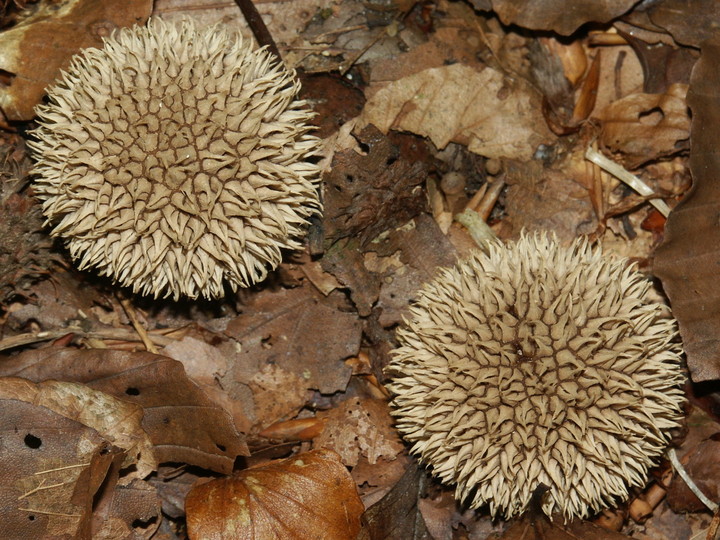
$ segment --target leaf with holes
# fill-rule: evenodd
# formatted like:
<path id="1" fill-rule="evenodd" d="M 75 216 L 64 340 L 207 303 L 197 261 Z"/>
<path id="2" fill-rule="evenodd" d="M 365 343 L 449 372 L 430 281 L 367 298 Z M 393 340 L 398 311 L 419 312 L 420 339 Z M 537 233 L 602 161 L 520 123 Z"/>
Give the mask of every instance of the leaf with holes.
<path id="1" fill-rule="evenodd" d="M 665 94 L 633 94 L 613 102 L 606 107 L 602 115 L 602 131 L 601 142 L 607 148 L 622 155 L 625 165 L 631 170 L 649 161 L 674 154 L 687 149 L 689 145 L 690 118 L 686 102 L 687 84 L 673 84 Z"/>
<path id="2" fill-rule="evenodd" d="M 149 437 L 142 427 L 143 409 L 138 405 L 120 400 L 110 395 L 81 384 L 69 382 L 47 381 L 37 383 L 17 377 L 0 377 L 0 398 L 18 400 L 48 409 L 62 416 L 94 429 L 103 438 L 125 451 L 126 457 L 122 465 L 126 468 L 131 466 L 135 469 L 124 478 L 126 483 L 135 478 L 144 478 L 157 468 L 153 447 Z"/>
<path id="3" fill-rule="evenodd" d="M 0 378 L 0 502 L 0 521 L 3 538 L 70 538 L 89 539 L 94 497 L 106 478 L 109 468 L 115 459 L 123 460 L 122 450 L 114 447 L 94 429 L 42 406 L 9 396 L 5 386 L 14 387 L 17 383 Z"/>
<path id="4" fill-rule="evenodd" d="M 327 450 L 317 450 L 243 471 L 231 477 L 218 479 L 193 487 L 186 499 L 188 534 L 191 539 L 211 539 L 232 538 L 236 540 L 245 540 L 277 538 L 339 540 L 355 540 L 360 530 L 360 517 L 364 509 L 351 477 L 334 452 Z"/>
<path id="5" fill-rule="evenodd" d="M 143 411 L 142 426 L 152 442 L 158 462 L 182 462 L 225 473 L 231 472 L 237 455 L 248 455 L 247 446 L 236 430 L 229 414 L 210 401 L 198 386 L 187 377 L 181 363 L 159 355 L 112 350 L 82 350 L 49 348 L 29 351 L 4 361 L 0 366 L 0 375 L 14 375 L 37 381 L 56 378 L 83 383 L 90 387 L 138 405 Z"/>

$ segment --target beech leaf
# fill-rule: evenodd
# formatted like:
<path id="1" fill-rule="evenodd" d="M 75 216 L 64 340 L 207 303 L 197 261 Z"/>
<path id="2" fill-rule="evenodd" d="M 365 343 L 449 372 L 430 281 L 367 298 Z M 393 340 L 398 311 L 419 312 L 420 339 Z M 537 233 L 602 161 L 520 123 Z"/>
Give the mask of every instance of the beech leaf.
<path id="1" fill-rule="evenodd" d="M 360 517 L 364 509 L 351 477 L 335 453 L 329 450 L 316 450 L 243 471 L 227 478 L 217 479 L 194 487 L 187 496 L 186 503 L 188 534 L 191 540 L 201 539 L 206 540 L 230 538 L 237 540 L 253 540 L 283 538 L 298 540 L 355 540 L 360 530 Z"/>

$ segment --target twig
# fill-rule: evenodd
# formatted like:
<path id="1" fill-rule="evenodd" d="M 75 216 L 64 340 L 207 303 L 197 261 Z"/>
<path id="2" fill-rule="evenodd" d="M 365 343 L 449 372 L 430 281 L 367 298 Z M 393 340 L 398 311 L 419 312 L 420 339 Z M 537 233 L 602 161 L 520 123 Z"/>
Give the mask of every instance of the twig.
<path id="1" fill-rule="evenodd" d="M 619 164 L 612 161 L 590 147 L 585 152 L 585 158 L 594 163 L 626 184 L 637 192 L 644 196 L 652 196 L 657 194 L 646 184 Z M 666 218 L 670 213 L 670 209 L 666 203 L 660 198 L 653 198 L 648 201 Z"/>
<path id="2" fill-rule="evenodd" d="M 139 336 L 146 349 L 151 353 L 158 354 L 158 350 L 153 343 L 144 327 L 140 324 L 135 311 L 129 299 L 118 296 L 118 298 L 125 312 Z"/>
<path id="3" fill-rule="evenodd" d="M 40 491 L 51 489 L 62 486 L 67 484 L 69 482 L 63 482 L 55 484 L 48 485 L 44 485 L 45 483 L 45 479 L 43 479 L 37 487 L 22 495 L 17 499 L 20 500 Z"/>
<path id="4" fill-rule="evenodd" d="M 18 508 L 19 511 L 23 511 L 27 512 L 48 515 L 64 517 L 77 518 L 83 517 L 79 514 L 67 514 L 42 510 L 30 508 Z"/>
<path id="5" fill-rule="evenodd" d="M 82 463 L 65 466 L 46 470 L 40 471 L 35 472 L 34 475 L 39 475 L 51 473 L 65 470 L 73 468 L 87 467 L 91 465 L 89 461 L 88 463 Z"/>
<path id="6" fill-rule="evenodd" d="M 268 51 L 275 55 L 279 61 L 283 61 L 275 42 L 255 6 L 252 0 L 236 0 L 236 2 L 246 20 L 258 43 L 261 47 L 266 46 Z"/>
<path id="7" fill-rule="evenodd" d="M 72 333 L 80 337 L 93 339 L 123 341 L 128 342 L 136 342 L 141 341 L 136 332 L 120 328 L 107 329 L 102 331 L 88 332 L 79 327 L 67 327 L 61 329 L 21 334 L 0 340 L 0 351 L 12 349 L 18 347 L 46 341 L 51 341 Z M 153 343 L 161 347 L 167 346 L 177 340 L 161 335 L 150 334 L 149 337 Z"/>
<path id="8" fill-rule="evenodd" d="M 719 506 L 708 498 L 697 486 L 678 459 L 674 449 L 672 447 L 666 452 L 674 468 L 687 485 L 690 490 L 694 493 L 703 504 L 714 513 L 718 512 Z"/>

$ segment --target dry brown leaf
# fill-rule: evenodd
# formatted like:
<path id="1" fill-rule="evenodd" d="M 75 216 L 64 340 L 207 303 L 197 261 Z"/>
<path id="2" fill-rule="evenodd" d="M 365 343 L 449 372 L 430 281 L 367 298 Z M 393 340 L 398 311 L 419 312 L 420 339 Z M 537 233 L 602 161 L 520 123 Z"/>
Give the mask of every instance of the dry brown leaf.
<path id="1" fill-rule="evenodd" d="M 266 465 L 242 471 L 231 477 L 213 480 L 192 488 L 186 499 L 188 534 L 191 540 L 231 538 L 235 540 L 259 540 L 282 538 L 291 538 L 297 540 L 354 540 L 360 530 L 360 517 L 364 509 L 351 477 L 334 452 L 327 450 L 315 450 L 288 459 L 271 462 Z"/>
<path id="2" fill-rule="evenodd" d="M 157 463 L 152 443 L 142 426 L 143 408 L 135 404 L 120 400 L 110 395 L 81 384 L 70 382 L 46 381 L 38 383 L 17 377 L 2 377 L 0 381 L 0 399 L 12 399 L 22 401 L 46 408 L 56 413 L 93 429 L 105 439 L 126 452 L 126 458 L 121 466 L 135 468 L 123 480 L 128 483 L 135 478 L 144 478 L 157 468 Z"/>
<path id="3" fill-rule="evenodd" d="M 325 428 L 319 436 L 314 439 L 314 447 L 319 448 L 330 448 L 339 454 L 343 463 L 348 466 L 355 466 L 358 462 L 360 455 L 364 455 L 372 466 L 381 457 L 391 460 L 404 450 L 404 446 L 393 426 L 393 421 L 389 413 L 388 403 L 384 400 L 364 399 L 355 397 L 347 400 L 339 406 L 318 414 L 319 418 L 326 420 Z"/>
<path id="4" fill-rule="evenodd" d="M 357 354 L 360 345 L 361 327 L 357 316 L 342 304 L 344 297 L 333 292 L 325 298 L 309 285 L 304 287 L 274 291 L 267 289 L 253 296 L 244 307 L 244 312 L 228 324 L 225 333 L 239 343 L 239 351 L 233 366 L 222 383 L 227 387 L 240 382 L 248 384 L 264 366 L 274 364 L 286 371 L 302 378 L 305 389 L 316 389 L 328 394 L 345 390 L 352 370 L 341 361 Z"/>
<path id="5" fill-rule="evenodd" d="M 252 391 L 255 404 L 255 413 L 257 421 L 260 425 L 267 426 L 279 420 L 296 415 L 307 401 L 307 391 L 305 387 L 306 380 L 297 374 L 289 372 L 276 365 L 267 365 L 252 378 L 249 384 Z"/>
<path id="6" fill-rule="evenodd" d="M 248 450 L 243 438 L 238 434 L 228 413 L 209 400 L 196 384 L 188 379 L 180 362 L 159 355 L 100 349 L 82 350 L 49 348 L 29 351 L 0 363 L 0 375 L 14 375 L 37 381 L 56 378 L 83 383 L 92 388 L 136 404 L 143 408 L 142 426 L 152 442 L 158 462 L 183 462 L 225 473 L 231 472 L 237 455 L 248 455 Z"/>
<path id="7" fill-rule="evenodd" d="M 534 30 L 553 31 L 563 35 L 570 35 L 582 25 L 591 22 L 605 23 L 623 14 L 629 10 L 636 4 L 636 0 L 537 0 L 530 2 L 523 0 L 470 0 L 477 9 L 484 10 L 494 10 L 505 25 L 513 24 Z"/>
<path id="8" fill-rule="evenodd" d="M 573 241 L 577 236 L 595 231 L 597 227 L 597 217 L 590 200 L 589 191 L 584 185 L 586 172 L 582 149 L 577 149 L 566 154 L 563 159 L 548 166 L 538 159 L 525 162 L 514 161 L 506 164 L 506 181 L 509 185 L 505 202 L 505 209 L 508 215 L 501 223 L 503 230 L 502 236 L 517 236 L 524 229 L 531 230 L 553 230 L 562 241 Z"/>
<path id="9" fill-rule="evenodd" d="M 160 500 L 157 491 L 148 481 L 134 479 L 129 485 L 121 486 L 113 485 L 111 476 L 109 485 L 104 485 L 100 491 L 100 496 L 95 498 L 93 509 L 93 523 L 92 540 L 106 540 L 151 538 L 158 529 L 162 521 Z"/>
<path id="10" fill-rule="evenodd" d="M 694 481 L 699 490 L 713 501 L 718 501 L 720 497 L 720 441 L 709 439 L 702 442 L 686 456 L 682 461 L 687 473 Z M 679 475 L 674 475 L 667 497 L 667 502 L 676 513 L 696 512 L 703 511 L 707 509 L 704 503 L 699 500 L 697 496 L 692 493 L 687 484 Z"/>
<path id="11" fill-rule="evenodd" d="M 390 83 L 378 91 L 368 100 L 359 119 L 359 126 L 374 124 L 385 134 L 391 129 L 410 132 L 430 138 L 437 148 L 444 149 L 450 141 L 466 145 L 470 151 L 491 158 L 530 159 L 538 145 L 554 140 L 540 112 L 540 101 L 529 85 L 519 80 L 511 83 L 500 72 L 488 67 L 479 71 L 472 67 L 458 64 L 429 69 Z"/>
<path id="12" fill-rule="evenodd" d="M 366 155 L 361 155 L 351 149 L 335 152 L 331 172 L 324 177 L 325 191 L 324 229 L 327 239 L 332 242 L 342 238 L 355 237 L 362 245 L 366 245 L 382 232 L 412 218 L 425 208 L 425 196 L 421 187 L 428 174 L 427 153 L 423 154 L 424 159 L 414 160 L 373 126 L 365 126 L 356 137 L 359 144 L 367 148 Z"/>
<path id="13" fill-rule="evenodd" d="M 0 522 L 4 538 L 68 538 L 89 539 L 94 496 L 106 477 L 109 468 L 116 457 L 121 461 L 124 457 L 119 449 L 113 447 L 94 430 L 43 407 L 22 401 L 0 398 L 0 513 Z"/>
<path id="14" fill-rule="evenodd" d="M 218 377 L 223 377 L 227 370 L 227 358 L 215 347 L 201 340 L 191 336 L 185 336 L 180 341 L 175 341 L 163 349 L 163 354 L 182 363 L 188 376 L 201 385 L 214 386 Z"/>
<path id="15" fill-rule="evenodd" d="M 401 321 L 409 304 L 416 296 L 420 286 L 433 277 L 440 268 L 451 266 L 457 262 L 458 254 L 453 246 L 432 218 L 426 214 L 422 214 L 413 221 L 394 230 L 380 242 L 371 244 L 367 249 L 373 251 L 365 255 L 365 267 L 379 274 L 381 286 L 377 305 L 380 309 L 379 322 L 383 327 L 393 326 Z"/>
<path id="16" fill-rule="evenodd" d="M 665 94 L 633 94 L 609 104 L 601 115 L 602 123 L 601 143 L 613 152 L 620 152 L 627 168 L 634 169 L 647 162 L 687 149 L 690 129 L 690 118 L 686 102 L 687 84 L 672 84 Z"/>
<path id="17" fill-rule="evenodd" d="M 552 522 L 543 516 L 534 519 L 531 517 L 523 518 L 515 522 L 501 535 L 491 535 L 487 540 L 594 540 L 631 540 L 629 536 L 599 526 L 588 521 L 576 520 L 564 525 L 559 518 Z"/>
<path id="18" fill-rule="evenodd" d="M 42 2 L 30 4 L 38 9 L 33 15 L 0 34 L 0 68 L 12 77 L 11 84 L 0 87 L 0 106 L 8 119 L 14 121 L 25 121 L 33 118 L 35 105 L 40 102 L 46 88 L 68 64 L 71 56 L 82 48 L 102 46 L 102 37 L 109 35 L 115 29 L 138 23 L 142 24 L 150 15 L 152 8 L 152 0 L 124 0 L 110 3 L 91 0 L 68 0 L 59 4 Z"/>
<path id="19" fill-rule="evenodd" d="M 689 2 L 682 0 L 664 0 L 648 6 L 647 12 L 651 22 L 667 31 L 673 37 L 676 42 L 694 47 L 700 47 L 705 40 L 717 35 L 717 29 L 720 24 L 720 13 L 717 8 L 716 0 L 696 0 Z"/>
<path id="20" fill-rule="evenodd" d="M 418 501 L 425 491 L 426 477 L 424 471 L 418 468 L 414 461 L 406 469 L 404 474 L 391 490 L 386 493 L 380 500 L 368 508 L 363 517 L 363 528 L 357 540 L 394 540 L 398 539 L 427 540 L 431 539 L 418 506 Z"/>
<path id="21" fill-rule="evenodd" d="M 670 215 L 666 227 L 665 241 L 656 252 L 654 268 L 655 274 L 661 279 L 678 323 L 692 379 L 696 382 L 720 378 L 720 289 L 717 285 L 718 267 L 720 263 L 720 227 L 717 222 L 720 209 L 720 183 L 716 180 L 720 174 L 720 156 L 717 151 L 720 146 L 720 73 L 717 68 L 720 61 L 720 39 L 716 38 L 706 43 L 702 50 L 700 59 L 693 70 L 687 99 L 692 112 L 690 164 L 693 180 L 692 189 Z"/>

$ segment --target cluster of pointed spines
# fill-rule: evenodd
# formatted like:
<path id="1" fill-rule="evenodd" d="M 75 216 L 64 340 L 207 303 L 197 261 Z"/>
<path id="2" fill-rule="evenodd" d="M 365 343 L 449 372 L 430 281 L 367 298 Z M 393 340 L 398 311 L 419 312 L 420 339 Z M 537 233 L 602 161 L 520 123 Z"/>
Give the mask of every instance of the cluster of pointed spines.
<path id="1" fill-rule="evenodd" d="M 517 243 L 491 246 L 489 254 L 478 252 L 424 286 L 403 327 L 397 332 L 401 347 L 394 351 L 388 370 L 397 426 L 418 457 L 444 482 L 456 485 L 456 496 L 476 508 L 488 504 L 491 514 L 509 517 L 523 513 L 540 483 L 550 487 L 543 508 L 549 515 L 559 511 L 566 518 L 585 517 L 628 497 L 628 489 L 645 484 L 648 469 L 655 464 L 667 445 L 669 430 L 678 426 L 682 415 L 684 373 L 676 325 L 665 305 L 650 300 L 650 282 L 622 259 L 610 259 L 583 239 L 563 248 L 552 235 L 523 235 Z"/>
<path id="2" fill-rule="evenodd" d="M 175 25 L 152 18 L 145 27 L 124 28 L 106 40 L 103 49 L 87 49 L 75 57 L 56 85 L 48 89 L 49 103 L 38 107 L 39 127 L 34 133 L 36 189 L 54 234 L 65 238 L 71 254 L 81 268 L 92 268 L 141 294 L 215 298 L 224 295 L 223 281 L 234 290 L 261 281 L 281 260 L 281 249 L 298 249 L 310 216 L 319 212 L 319 168 L 311 159 L 319 150 L 320 140 L 310 134 L 312 111 L 297 96 L 299 85 L 293 74 L 264 49 L 254 50 L 237 35 L 219 26 L 201 29 L 189 19 Z"/>

